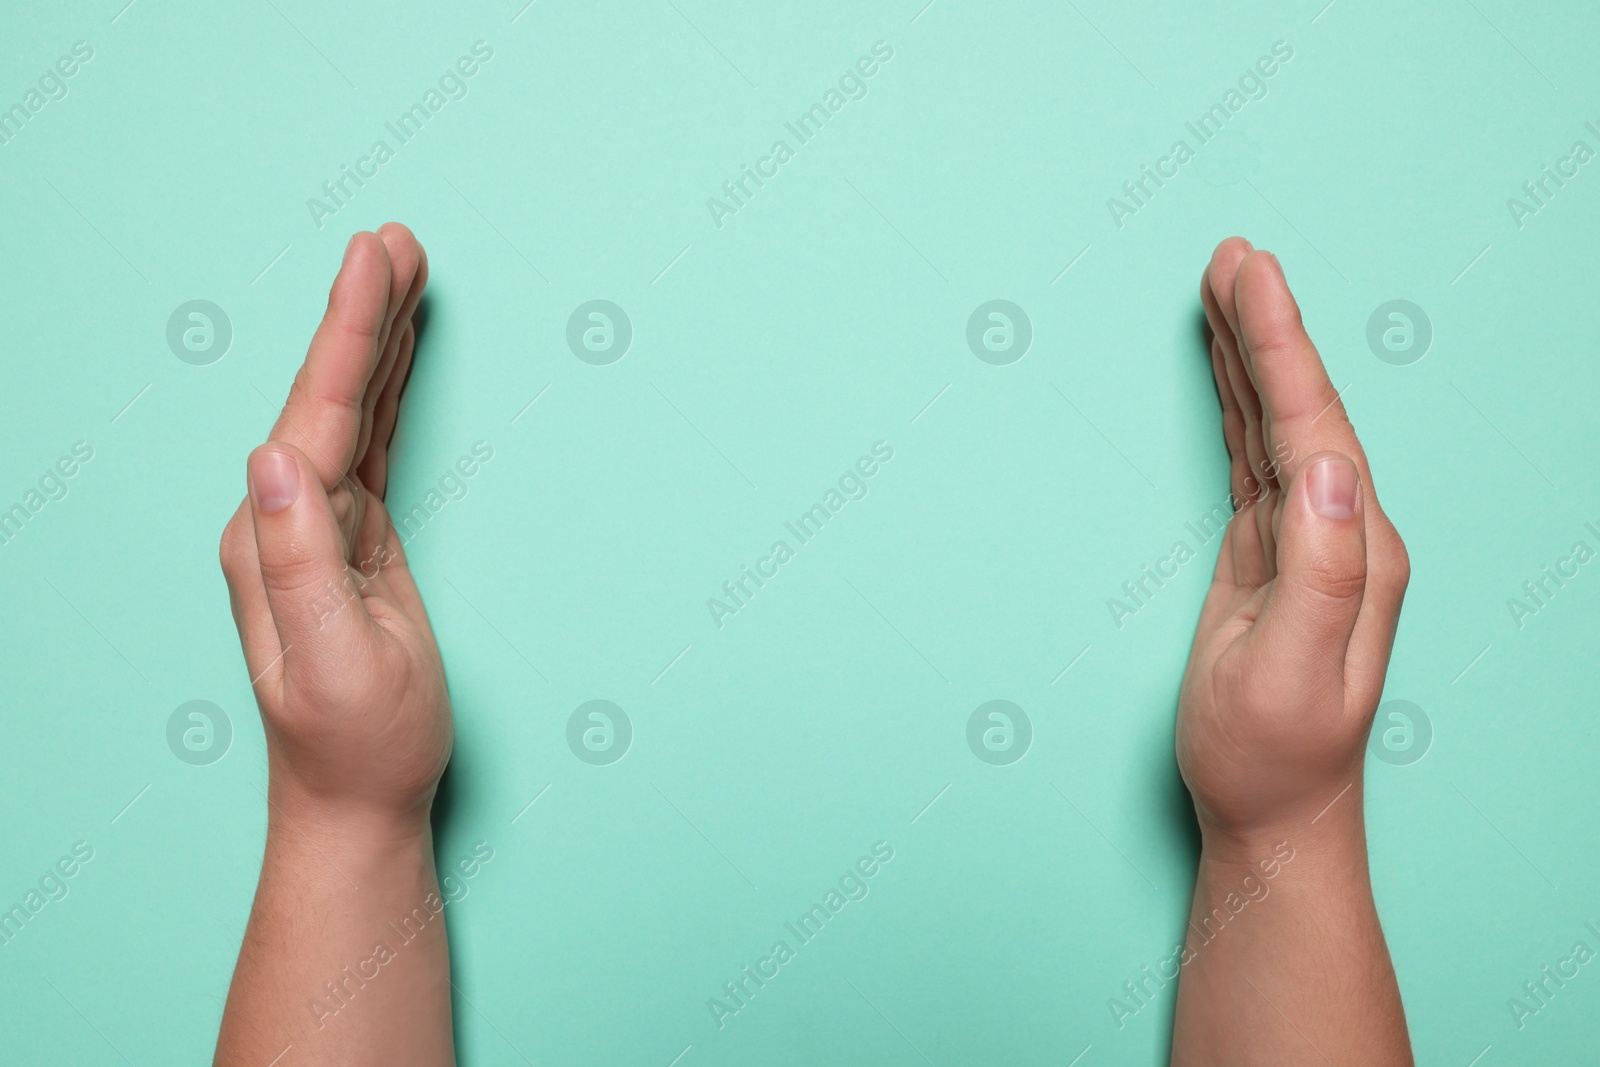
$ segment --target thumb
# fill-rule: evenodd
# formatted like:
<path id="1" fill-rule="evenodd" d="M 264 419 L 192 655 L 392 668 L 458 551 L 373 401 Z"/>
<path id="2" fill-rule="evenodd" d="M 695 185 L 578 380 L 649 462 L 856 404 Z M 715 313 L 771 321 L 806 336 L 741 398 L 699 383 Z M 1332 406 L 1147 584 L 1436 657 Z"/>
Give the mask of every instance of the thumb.
<path id="1" fill-rule="evenodd" d="M 248 460 L 249 492 L 261 575 L 268 603 L 287 662 L 306 661 L 334 670 L 349 652 L 367 619 L 356 582 L 347 565 L 343 536 L 317 470 L 297 447 L 274 441 L 254 450 Z"/>
<path id="2" fill-rule="evenodd" d="M 1309 457 L 1298 471 L 1284 501 L 1277 538 L 1278 573 L 1272 584 L 1272 594 L 1258 624 L 1265 653 L 1274 659 L 1310 664 L 1313 671 L 1324 665 L 1342 675 L 1346 651 L 1361 608 L 1367 580 L 1367 559 L 1360 477 L 1354 462 L 1341 452 L 1322 452 Z"/>

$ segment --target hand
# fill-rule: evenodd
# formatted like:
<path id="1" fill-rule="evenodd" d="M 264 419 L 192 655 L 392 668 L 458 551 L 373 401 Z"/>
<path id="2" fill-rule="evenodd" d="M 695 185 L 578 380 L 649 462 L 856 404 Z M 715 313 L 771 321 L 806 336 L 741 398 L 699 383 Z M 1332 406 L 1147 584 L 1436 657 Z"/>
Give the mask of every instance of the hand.
<path id="1" fill-rule="evenodd" d="M 452 1064 L 453 1057 L 448 948 L 428 814 L 451 747 L 451 714 L 440 656 L 396 532 L 384 508 L 388 451 L 416 340 L 412 319 L 427 278 L 426 255 L 406 227 L 390 224 L 351 238 L 324 317 L 269 440 L 248 458 L 248 496 L 223 533 L 221 553 L 236 622 L 264 723 L 269 758 L 269 818 L 261 874 L 221 1023 L 215 1062 L 220 1065 L 275 1063 L 290 1046 L 302 1063 Z M 329 976 L 372 976 L 378 966 L 386 977 L 363 990 L 358 1001 L 337 994 Z M 390 944 L 396 915 L 409 917 L 403 951 Z"/>
<path id="2" fill-rule="evenodd" d="M 1213 336 L 1211 355 L 1222 412 L 1236 513 L 1227 527 L 1180 693 L 1176 755 L 1206 839 L 1247 844 L 1251 849 L 1289 827 L 1300 833 L 1348 786 L 1360 783 L 1365 744 L 1379 699 L 1410 568 L 1402 541 L 1378 504 L 1366 458 L 1301 319 L 1276 257 L 1234 237 L 1217 246 L 1202 282 L 1202 299 Z M 1359 811 L 1359 795 L 1345 803 Z"/>
<path id="3" fill-rule="evenodd" d="M 222 533 L 221 556 L 235 619 L 265 727 L 274 815 L 294 811 L 318 819 L 330 810 L 413 829 L 425 824 L 431 799 L 451 749 L 451 713 L 440 656 L 419 594 L 384 505 L 389 447 L 416 340 L 412 318 L 427 279 L 426 255 L 408 228 L 392 223 L 352 237 L 330 293 L 327 310 L 268 442 L 251 453 L 248 463 L 248 494 Z"/>

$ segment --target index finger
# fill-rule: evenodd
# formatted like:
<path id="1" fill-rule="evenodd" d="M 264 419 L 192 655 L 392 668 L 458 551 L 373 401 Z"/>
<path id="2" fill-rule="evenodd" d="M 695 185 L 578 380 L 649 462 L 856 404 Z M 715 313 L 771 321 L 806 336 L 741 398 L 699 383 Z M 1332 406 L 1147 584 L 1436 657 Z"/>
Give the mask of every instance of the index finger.
<path id="1" fill-rule="evenodd" d="M 1260 399 L 1262 431 L 1279 471 L 1279 483 L 1289 485 L 1301 464 L 1320 451 L 1339 451 L 1353 458 L 1369 491 L 1371 478 L 1361 446 L 1316 348 L 1304 329 L 1301 313 L 1276 257 L 1264 251 L 1251 252 L 1240 264 L 1235 283 L 1240 356 Z"/>
<path id="2" fill-rule="evenodd" d="M 351 237 L 339 272 L 331 288 L 327 308 L 269 439 L 294 445 L 310 459 L 325 488 L 331 490 L 343 479 L 355 456 L 363 412 L 363 402 L 377 364 L 390 293 L 391 267 L 385 243 L 375 233 L 363 232 Z"/>

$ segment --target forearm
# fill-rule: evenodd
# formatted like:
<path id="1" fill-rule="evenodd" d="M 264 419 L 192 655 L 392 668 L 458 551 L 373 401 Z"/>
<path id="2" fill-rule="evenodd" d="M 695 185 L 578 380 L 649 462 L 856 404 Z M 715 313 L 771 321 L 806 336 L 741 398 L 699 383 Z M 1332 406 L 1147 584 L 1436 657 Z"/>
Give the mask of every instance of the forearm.
<path id="1" fill-rule="evenodd" d="M 1360 1063 L 1374 1067 L 1409 1067 L 1412 1061 L 1401 1000 L 1371 892 L 1358 787 L 1315 824 L 1235 841 L 1205 836 L 1181 968 L 1172 1059 L 1175 1067 Z"/>
<path id="2" fill-rule="evenodd" d="M 326 812 L 315 805 L 298 805 L 274 792 L 261 877 L 224 1012 L 215 1063 L 263 1067 L 293 1047 L 283 1064 L 304 1063 L 410 1065 L 453 1065 L 449 968 L 445 924 L 426 813 L 400 820 Z"/>

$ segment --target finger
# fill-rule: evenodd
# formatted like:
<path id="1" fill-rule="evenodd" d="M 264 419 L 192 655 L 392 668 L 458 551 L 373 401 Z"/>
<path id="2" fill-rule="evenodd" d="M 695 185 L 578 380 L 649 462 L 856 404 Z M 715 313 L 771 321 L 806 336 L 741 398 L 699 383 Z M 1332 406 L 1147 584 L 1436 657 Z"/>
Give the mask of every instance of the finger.
<path id="1" fill-rule="evenodd" d="M 219 558 L 229 592 L 230 606 L 236 625 L 249 676 L 254 679 L 265 669 L 280 658 L 281 647 L 266 596 L 258 561 L 250 503 L 247 497 L 240 504 L 224 529 L 219 546 Z"/>
<path id="2" fill-rule="evenodd" d="M 1233 280 L 1239 263 L 1255 249 L 1249 240 L 1238 235 L 1222 240 L 1215 248 L 1203 276 L 1203 299 L 1208 293 L 1212 299 L 1207 305 L 1208 319 L 1214 333 L 1220 337 L 1225 335 L 1231 339 L 1237 334 L 1237 318 L 1232 304 Z"/>
<path id="3" fill-rule="evenodd" d="M 294 446 L 310 459 L 324 489 L 331 489 L 347 473 L 355 454 L 366 391 L 377 362 L 391 284 L 391 270 L 385 243 L 375 234 L 363 232 L 351 237 L 340 271 L 331 288 L 326 312 L 269 439 Z"/>
<path id="4" fill-rule="evenodd" d="M 1317 351 L 1304 329 L 1301 314 L 1276 257 L 1266 252 L 1253 252 L 1240 263 L 1234 284 L 1241 357 L 1261 403 L 1263 433 L 1281 467 L 1281 482 L 1288 483 L 1306 458 L 1322 451 L 1337 450 L 1353 459 L 1370 489 L 1364 454 Z"/>
<path id="5" fill-rule="evenodd" d="M 1271 662 L 1298 664 L 1298 676 L 1344 685 L 1346 653 L 1360 616 L 1368 575 L 1367 551 L 1359 472 L 1350 457 L 1335 451 L 1307 457 L 1286 493 L 1278 545 L 1279 571 L 1252 637 Z"/>
<path id="6" fill-rule="evenodd" d="M 1221 412 L 1223 434 L 1230 460 L 1230 490 L 1234 501 L 1244 501 L 1249 491 L 1247 485 L 1249 470 L 1244 416 L 1227 375 L 1226 360 L 1220 342 L 1214 336 L 1211 347 L 1211 359 Z"/>
<path id="7" fill-rule="evenodd" d="M 358 479 L 377 499 L 382 500 L 386 493 L 389 449 L 397 422 L 399 406 L 414 358 L 415 330 L 414 323 L 407 323 L 401 335 L 396 361 L 374 410 L 371 441 L 358 469 Z"/>
<path id="8" fill-rule="evenodd" d="M 358 468 L 369 446 L 372 435 L 375 408 L 395 364 L 402 335 L 420 298 L 425 278 L 423 274 L 424 262 L 420 245 L 410 230 L 400 223 L 390 222 L 379 228 L 378 234 L 384 241 L 391 265 L 391 283 L 389 304 L 378 361 L 367 387 L 363 402 L 361 428 L 352 466 Z"/>
<path id="9" fill-rule="evenodd" d="M 1380 698 L 1410 576 L 1409 556 L 1400 535 L 1378 506 L 1374 492 L 1368 484 L 1363 494 L 1369 575 L 1361 613 L 1347 656 L 1352 678 L 1366 686 L 1353 694 L 1370 708 L 1376 708 Z"/>
<path id="10" fill-rule="evenodd" d="M 1228 524 L 1236 532 L 1230 539 L 1230 556 L 1235 582 L 1254 589 L 1270 581 L 1276 571 L 1273 539 L 1267 520 L 1271 514 L 1271 503 L 1277 492 L 1275 484 L 1253 476 L 1250 469 L 1248 440 L 1259 440 L 1259 435 L 1250 433 L 1226 372 L 1226 358 L 1221 352 L 1221 345 L 1213 340 L 1213 368 L 1218 377 L 1218 390 L 1224 406 L 1225 438 L 1228 442 L 1232 464 L 1230 472 L 1230 504 L 1237 517 Z"/>
<path id="11" fill-rule="evenodd" d="M 1235 514 L 1225 517 L 1226 527 L 1225 539 L 1220 549 L 1215 580 L 1226 579 L 1233 584 L 1255 589 L 1269 581 L 1272 575 L 1270 559 L 1261 538 L 1259 519 L 1252 506 L 1261 498 L 1263 486 L 1250 477 L 1246 437 L 1246 423 L 1227 373 L 1227 359 L 1219 339 L 1214 335 L 1211 348 L 1214 376 L 1221 406 L 1225 440 L 1230 456 L 1230 488 L 1229 507 Z M 1215 308 L 1215 299 L 1210 298 L 1210 307 Z"/>
<path id="12" fill-rule="evenodd" d="M 1248 495 L 1260 495 L 1256 483 L 1276 485 L 1276 466 L 1271 463 L 1268 442 L 1262 430 L 1262 406 L 1242 353 L 1236 297 L 1236 284 L 1239 267 L 1253 252 L 1248 241 L 1241 238 L 1231 238 L 1219 244 L 1208 266 L 1202 296 L 1215 335 L 1222 349 L 1229 382 L 1244 417 L 1249 476 Z"/>
<path id="13" fill-rule="evenodd" d="M 1260 402 L 1239 353 L 1234 285 L 1239 264 L 1253 251 L 1247 239 L 1232 237 L 1220 243 L 1206 269 L 1202 286 L 1202 301 L 1225 372 L 1218 377 L 1219 395 L 1225 383 L 1239 412 L 1241 448 L 1238 474 L 1234 488 L 1234 505 L 1241 511 L 1240 530 L 1232 539 L 1237 581 L 1256 589 L 1272 579 L 1276 569 L 1270 525 L 1270 511 L 1258 508 L 1276 488 L 1275 468 L 1270 462 L 1261 424 Z"/>
<path id="14" fill-rule="evenodd" d="M 353 660 L 365 628 L 371 625 L 346 565 L 344 539 L 313 462 L 292 445 L 271 442 L 256 449 L 249 458 L 249 491 L 260 578 L 285 661 L 274 673 L 279 681 L 287 663 L 333 679 Z"/>
<path id="15" fill-rule="evenodd" d="M 383 340 L 387 343 L 390 333 L 402 323 L 407 312 L 406 305 L 411 293 L 421 261 L 421 248 L 412 231 L 402 223 L 391 221 L 379 226 L 377 234 L 384 244 L 391 265 L 390 286 L 384 328 Z"/>

